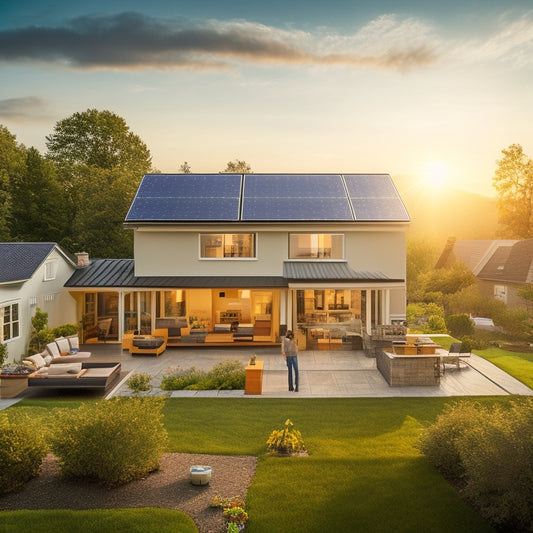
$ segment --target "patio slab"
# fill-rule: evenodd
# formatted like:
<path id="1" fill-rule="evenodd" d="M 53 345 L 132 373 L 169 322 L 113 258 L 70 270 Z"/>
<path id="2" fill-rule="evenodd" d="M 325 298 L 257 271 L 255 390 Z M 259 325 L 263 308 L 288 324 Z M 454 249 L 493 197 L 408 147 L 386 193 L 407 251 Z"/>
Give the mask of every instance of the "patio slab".
<path id="1" fill-rule="evenodd" d="M 460 368 L 448 367 L 438 386 L 390 387 L 377 368 L 375 359 L 368 357 L 361 351 L 301 351 L 298 357 L 300 376 L 299 393 L 288 392 L 287 369 L 278 347 L 206 348 L 170 348 L 158 357 L 142 355 L 132 356 L 119 345 L 109 344 L 90 346 L 94 359 L 98 361 L 120 361 L 124 371 L 135 373 L 150 373 L 153 377 L 151 395 L 162 394 L 173 398 L 202 397 L 284 398 L 343 397 L 447 397 L 501 395 L 533 395 L 533 390 L 479 356 L 473 355 L 464 361 Z M 188 368 L 193 366 L 206 371 L 218 363 L 228 360 L 237 360 L 245 364 L 254 353 L 264 364 L 262 395 L 245 395 L 243 391 L 162 391 L 158 387 L 163 376 L 174 367 Z M 123 380 L 109 396 L 124 396 L 132 394 Z M 0 409 L 8 408 L 15 400 L 0 400 Z"/>

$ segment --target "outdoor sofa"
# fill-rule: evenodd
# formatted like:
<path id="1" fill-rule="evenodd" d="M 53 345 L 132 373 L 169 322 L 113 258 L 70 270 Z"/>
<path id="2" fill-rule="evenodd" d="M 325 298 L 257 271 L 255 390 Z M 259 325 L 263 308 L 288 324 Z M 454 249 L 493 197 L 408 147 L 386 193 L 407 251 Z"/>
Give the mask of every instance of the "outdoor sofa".
<path id="1" fill-rule="evenodd" d="M 168 329 L 164 328 L 154 329 L 154 330 L 152 335 L 139 335 L 129 334 L 127 339 L 123 340 L 123 348 L 125 345 L 132 355 L 152 354 L 158 356 L 166 350 L 168 339 Z"/>
<path id="2" fill-rule="evenodd" d="M 52 342 L 47 344 L 43 352 L 24 358 L 22 364 L 34 370 L 38 370 L 51 365 L 60 364 L 81 362 L 89 360 L 91 356 L 91 352 L 79 352 L 79 340 L 77 335 L 73 335 L 68 337 L 61 337 Z"/>
<path id="3" fill-rule="evenodd" d="M 28 387 L 55 388 L 90 388 L 103 389 L 106 391 L 111 388 L 119 381 L 121 372 L 121 364 L 114 362 L 85 362 L 81 363 L 66 363 L 53 365 L 39 369 L 28 376 Z"/>

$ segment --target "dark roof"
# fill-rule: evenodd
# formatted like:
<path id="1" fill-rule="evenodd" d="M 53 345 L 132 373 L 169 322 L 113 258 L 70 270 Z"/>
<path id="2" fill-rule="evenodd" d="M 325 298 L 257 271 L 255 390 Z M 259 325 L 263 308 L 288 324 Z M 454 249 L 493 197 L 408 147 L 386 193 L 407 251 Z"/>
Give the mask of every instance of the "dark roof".
<path id="1" fill-rule="evenodd" d="M 307 281 L 311 282 L 324 281 L 404 281 L 402 280 L 392 280 L 380 272 L 361 272 L 355 271 L 345 262 L 293 262 L 284 262 L 284 276 L 134 276 L 134 259 L 93 259 L 88 267 L 77 269 L 66 283 L 64 287 L 81 288 L 119 288 L 123 287 L 144 288 L 234 288 L 260 287 L 269 288 L 287 287 L 290 281 Z"/>
<path id="2" fill-rule="evenodd" d="M 0 283 L 5 283 L 23 281 L 30 279 L 34 273 L 56 247 L 56 243 L 13 242 L 9 243 L 2 242 L 0 245 Z"/>
<path id="3" fill-rule="evenodd" d="M 313 262 L 284 262 L 284 277 L 290 281 L 295 282 L 306 282 L 329 281 L 333 282 L 340 281 L 344 282 L 357 281 L 401 281 L 399 280 L 392 280 L 380 272 L 356 271 L 350 267 L 347 262 L 331 262 L 315 261 Z"/>
<path id="4" fill-rule="evenodd" d="M 164 223 L 228 222 L 233 223 L 254 222 L 369 222 L 409 222 L 409 216 L 389 174 L 147 174 L 143 178 L 125 220 L 126 225 Z"/>
<path id="5" fill-rule="evenodd" d="M 250 276 L 246 277 L 236 276 L 134 276 L 134 259 L 93 259 L 88 267 L 77 269 L 65 284 L 65 287 L 71 287 L 118 288 L 122 287 L 145 288 L 170 288 L 174 287 L 187 288 L 209 288 L 213 287 L 228 288 L 259 287 L 282 287 L 287 286 L 286 280 L 279 276 Z"/>
<path id="6" fill-rule="evenodd" d="M 517 283 L 531 283 L 533 280 L 533 239 L 529 239 L 516 242 L 512 247 L 506 246 L 500 246 L 495 252 L 485 266 L 477 276 L 481 279 Z"/>

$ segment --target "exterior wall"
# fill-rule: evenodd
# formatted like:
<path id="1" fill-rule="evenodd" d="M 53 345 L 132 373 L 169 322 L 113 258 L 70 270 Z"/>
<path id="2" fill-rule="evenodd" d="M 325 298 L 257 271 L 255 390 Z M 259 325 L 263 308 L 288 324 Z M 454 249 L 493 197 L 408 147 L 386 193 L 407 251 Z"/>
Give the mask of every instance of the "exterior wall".
<path id="1" fill-rule="evenodd" d="M 31 319 L 37 307 L 48 313 L 49 326 L 54 327 L 69 322 L 76 323 L 76 302 L 63 287 L 65 283 L 74 271 L 74 267 L 66 261 L 64 257 L 54 249 L 46 260 L 35 272 L 31 279 L 22 284 L 0 287 L 0 305 L 7 303 L 19 303 L 19 337 L 9 340 L 5 343 L 8 347 L 9 361 L 17 360 L 26 353 L 31 329 Z M 54 261 L 56 265 L 55 279 L 45 281 L 45 264 Z"/>
<path id="2" fill-rule="evenodd" d="M 365 271 L 380 271 L 391 278 L 405 279 L 406 271 L 406 258 L 405 235 L 403 229 L 374 230 L 369 225 L 360 229 L 353 225 L 344 227 L 332 226 L 314 226 L 309 225 L 279 229 L 235 226 L 191 228 L 186 231 L 136 230 L 134 235 L 135 251 L 135 275 L 140 276 L 170 276 L 174 275 L 195 276 L 281 276 L 283 272 L 283 262 L 288 259 L 288 232 L 345 233 L 345 258 L 353 269 Z M 257 232 L 257 259 L 230 259 L 216 260 L 199 258 L 199 232 L 232 233 L 238 232 Z"/>
<path id="3" fill-rule="evenodd" d="M 494 298 L 494 290 L 495 286 L 501 286 L 505 287 L 505 300 L 501 300 L 507 305 L 512 308 L 522 308 L 530 310 L 531 304 L 528 305 L 528 302 L 518 295 L 518 291 L 524 284 L 515 284 L 507 282 L 497 282 L 478 280 L 478 286 L 482 295 L 490 298 Z"/>

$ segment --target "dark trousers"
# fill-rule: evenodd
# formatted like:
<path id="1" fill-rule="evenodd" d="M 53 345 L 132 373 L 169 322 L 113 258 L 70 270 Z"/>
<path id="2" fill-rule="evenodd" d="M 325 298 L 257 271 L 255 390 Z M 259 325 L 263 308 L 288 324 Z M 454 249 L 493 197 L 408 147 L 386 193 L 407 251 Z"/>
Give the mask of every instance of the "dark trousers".
<path id="1" fill-rule="evenodd" d="M 289 390 L 298 389 L 299 385 L 299 380 L 298 363 L 297 356 L 286 356 L 286 362 L 288 369 L 288 382 Z M 293 383 L 293 372 L 294 374 L 294 386 Z"/>

